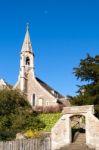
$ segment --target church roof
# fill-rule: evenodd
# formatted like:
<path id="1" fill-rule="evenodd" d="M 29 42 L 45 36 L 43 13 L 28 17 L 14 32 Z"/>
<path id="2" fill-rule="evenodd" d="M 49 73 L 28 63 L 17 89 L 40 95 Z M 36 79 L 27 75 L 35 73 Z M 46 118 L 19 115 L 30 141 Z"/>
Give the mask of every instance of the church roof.
<path id="1" fill-rule="evenodd" d="M 24 40 L 22 47 L 21 52 L 28 52 L 33 53 L 32 48 L 32 46 L 29 33 L 29 28 L 27 24 L 26 32 Z"/>
<path id="2" fill-rule="evenodd" d="M 7 83 L 4 79 L 0 79 L 0 90 L 6 88 L 12 88 L 12 86 Z"/>
<path id="3" fill-rule="evenodd" d="M 59 97 L 59 99 L 64 97 L 58 92 L 51 87 L 43 81 L 40 79 L 36 77 L 36 79 L 40 84 L 42 86 L 52 95 L 58 99 Z"/>
<path id="4" fill-rule="evenodd" d="M 6 82 L 2 79 L 0 79 L 0 86 L 7 86 Z"/>

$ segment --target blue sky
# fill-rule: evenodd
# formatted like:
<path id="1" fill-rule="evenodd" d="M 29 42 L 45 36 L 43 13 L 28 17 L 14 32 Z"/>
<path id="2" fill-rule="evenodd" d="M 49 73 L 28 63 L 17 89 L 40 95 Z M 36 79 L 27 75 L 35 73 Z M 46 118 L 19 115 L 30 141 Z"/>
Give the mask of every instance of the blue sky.
<path id="1" fill-rule="evenodd" d="M 26 28 L 26 23 L 29 22 L 30 30 L 30 34 L 34 52 L 36 57 L 35 58 L 35 67 L 36 75 L 43 80 L 60 92 L 65 95 L 74 95 L 77 90 L 77 85 L 82 83 L 76 79 L 73 73 L 73 68 L 79 66 L 80 59 L 85 58 L 87 53 L 93 56 L 99 53 L 99 0 L 23 0 L 2 0 L 0 3 L 0 78 L 4 78 L 7 82 L 14 85 L 17 80 L 19 71 L 19 66 L 20 52 L 24 37 Z"/>

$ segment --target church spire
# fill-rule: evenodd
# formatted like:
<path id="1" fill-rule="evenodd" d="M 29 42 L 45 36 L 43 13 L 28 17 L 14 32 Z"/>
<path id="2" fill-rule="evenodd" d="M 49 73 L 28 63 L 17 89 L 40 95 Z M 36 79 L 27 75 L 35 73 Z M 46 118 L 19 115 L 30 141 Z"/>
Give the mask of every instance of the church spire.
<path id="1" fill-rule="evenodd" d="M 32 50 L 32 46 L 29 33 L 29 24 L 27 22 L 26 31 L 26 32 L 24 40 L 22 47 L 21 52 L 29 52 L 33 53 Z"/>
<path id="2" fill-rule="evenodd" d="M 30 31 L 29 30 L 29 23 L 27 23 L 26 26 L 26 30 Z"/>

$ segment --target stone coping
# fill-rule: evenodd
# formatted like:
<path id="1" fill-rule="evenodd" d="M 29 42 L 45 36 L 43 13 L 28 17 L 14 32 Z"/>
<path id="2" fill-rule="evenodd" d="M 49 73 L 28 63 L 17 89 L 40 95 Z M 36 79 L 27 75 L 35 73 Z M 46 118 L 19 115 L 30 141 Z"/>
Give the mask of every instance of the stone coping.
<path id="1" fill-rule="evenodd" d="M 94 114 L 94 105 L 85 105 L 83 106 L 78 106 L 64 107 L 64 108 L 62 112 L 63 115 L 68 114 L 78 114 L 91 112 L 89 113 Z"/>

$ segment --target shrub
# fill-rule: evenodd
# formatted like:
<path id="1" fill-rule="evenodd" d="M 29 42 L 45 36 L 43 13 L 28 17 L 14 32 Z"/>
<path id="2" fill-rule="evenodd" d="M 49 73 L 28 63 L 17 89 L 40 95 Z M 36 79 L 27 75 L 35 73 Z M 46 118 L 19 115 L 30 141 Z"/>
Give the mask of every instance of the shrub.
<path id="1" fill-rule="evenodd" d="M 20 92 L 21 91 L 13 90 L 9 90 L 5 89 L 0 91 L 0 132 L 0 140 L 7 140 L 15 138 L 17 133 L 22 132 L 30 128 L 33 130 L 40 130 L 40 129 L 45 127 L 45 125 L 38 117 L 38 115 L 33 113 L 32 109 L 27 100 Z"/>
<path id="2" fill-rule="evenodd" d="M 24 136 L 27 138 L 37 138 L 41 136 L 42 134 L 42 132 L 30 129 L 28 130 L 24 133 Z"/>
<path id="3" fill-rule="evenodd" d="M 10 130 L 3 130 L 5 131 L 0 131 L 0 141 L 12 140 L 13 139 L 16 137 L 16 132 L 12 130 L 8 131 Z"/>

